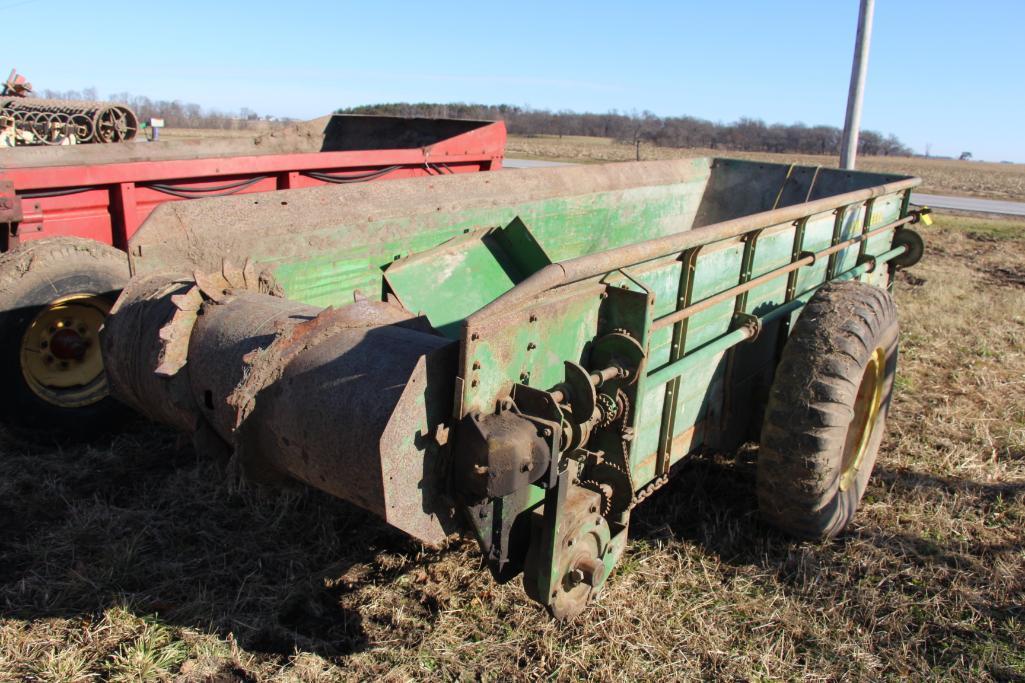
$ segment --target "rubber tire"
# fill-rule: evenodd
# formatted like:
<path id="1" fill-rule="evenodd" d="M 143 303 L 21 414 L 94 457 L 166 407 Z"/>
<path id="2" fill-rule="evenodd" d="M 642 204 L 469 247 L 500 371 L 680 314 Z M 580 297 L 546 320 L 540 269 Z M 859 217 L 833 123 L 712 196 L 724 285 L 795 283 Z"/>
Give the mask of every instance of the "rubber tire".
<path id="1" fill-rule="evenodd" d="M 113 303 L 130 277 L 127 254 L 97 241 L 74 237 L 56 237 L 32 241 L 0 256 L 0 379 L 3 383 L 0 399 L 5 422 L 12 425 L 48 429 L 57 434 L 88 436 L 106 431 L 119 413 L 126 411 L 109 396 L 94 404 L 72 408 L 57 406 L 42 399 L 34 393 L 26 382 L 20 366 L 20 347 L 24 333 L 40 310 L 52 301 L 64 296 L 81 293 L 99 295 Z"/>
<path id="2" fill-rule="evenodd" d="M 785 533 L 798 538 L 816 540 L 834 537 L 846 527 L 856 512 L 877 457 L 893 387 L 898 355 L 898 324 L 895 304 L 887 291 L 859 281 L 846 281 L 825 284 L 805 307 L 785 345 L 770 394 L 763 425 L 757 465 L 757 493 L 760 512 L 764 519 Z M 861 381 L 873 353 L 880 348 L 884 349 L 881 401 L 866 450 L 851 485 L 844 491 L 839 490 L 845 443 Z"/>

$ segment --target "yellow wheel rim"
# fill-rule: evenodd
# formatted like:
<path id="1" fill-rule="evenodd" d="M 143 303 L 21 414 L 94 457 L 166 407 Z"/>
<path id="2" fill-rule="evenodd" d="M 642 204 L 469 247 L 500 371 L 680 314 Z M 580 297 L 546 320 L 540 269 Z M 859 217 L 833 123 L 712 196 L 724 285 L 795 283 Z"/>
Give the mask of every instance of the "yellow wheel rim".
<path id="1" fill-rule="evenodd" d="M 885 369 L 885 350 L 880 347 L 875 350 L 869 360 L 859 387 L 854 407 L 854 416 L 850 424 L 845 444 L 839 488 L 842 492 L 848 490 L 855 480 L 868 451 L 881 407 Z"/>
<path id="2" fill-rule="evenodd" d="M 39 398 L 58 407 L 71 408 L 87 406 L 102 400 L 108 393 L 107 384 L 103 369 L 98 333 L 110 309 L 110 302 L 94 294 L 76 294 L 55 299 L 38 313 L 23 336 L 20 352 L 20 362 L 23 375 L 28 386 Z"/>

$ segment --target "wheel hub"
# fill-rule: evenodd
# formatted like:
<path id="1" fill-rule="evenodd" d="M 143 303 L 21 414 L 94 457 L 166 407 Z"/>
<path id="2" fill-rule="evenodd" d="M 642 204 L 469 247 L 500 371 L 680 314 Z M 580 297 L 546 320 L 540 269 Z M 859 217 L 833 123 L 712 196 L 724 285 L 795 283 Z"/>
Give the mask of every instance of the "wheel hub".
<path id="1" fill-rule="evenodd" d="M 69 360 L 82 361 L 91 345 L 90 341 L 86 339 L 76 330 L 63 327 L 55 332 L 50 339 L 48 346 L 54 357 L 63 360 Z"/>
<path id="2" fill-rule="evenodd" d="M 854 483 L 861 465 L 868 450 L 881 407 L 885 368 L 885 349 L 877 348 L 869 359 L 854 403 L 854 414 L 846 439 L 839 487 L 841 491 L 846 491 Z"/>
<path id="3" fill-rule="evenodd" d="M 28 386 L 38 397 L 51 404 L 62 407 L 79 407 L 95 403 L 107 396 L 107 389 L 98 337 L 98 333 L 110 307 L 109 301 L 93 294 L 77 294 L 57 299 L 39 311 L 23 336 L 20 354 L 22 372 Z"/>

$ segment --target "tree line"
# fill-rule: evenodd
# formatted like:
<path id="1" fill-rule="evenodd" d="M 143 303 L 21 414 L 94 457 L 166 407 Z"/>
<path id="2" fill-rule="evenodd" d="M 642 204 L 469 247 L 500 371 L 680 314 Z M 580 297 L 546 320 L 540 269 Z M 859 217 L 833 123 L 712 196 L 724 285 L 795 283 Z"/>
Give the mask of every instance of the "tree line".
<path id="1" fill-rule="evenodd" d="M 743 118 L 731 123 L 722 123 L 689 116 L 660 117 L 650 112 L 625 113 L 614 110 L 604 114 L 538 109 L 508 105 L 488 105 L 457 103 L 387 103 L 339 109 L 336 113 L 504 120 L 511 135 L 574 135 L 611 138 L 633 143 L 642 141 L 665 147 L 706 148 L 715 150 L 820 154 L 839 154 L 842 131 L 834 126 L 795 124 L 767 124 L 759 119 Z M 864 129 L 860 134 L 859 153 L 868 155 L 911 156 L 913 151 L 894 136 Z"/>
<path id="2" fill-rule="evenodd" d="M 163 118 L 166 126 L 178 128 L 239 129 L 248 127 L 252 122 L 262 120 L 283 122 L 289 120 L 267 116 L 261 116 L 246 108 L 241 109 L 238 114 L 203 108 L 198 104 L 178 101 L 156 100 L 124 92 L 112 94 L 104 100 L 127 105 L 138 115 L 140 121 L 144 122 L 151 118 Z M 40 97 L 51 99 L 101 101 L 95 88 L 90 87 L 82 90 L 59 91 L 46 89 L 36 94 Z"/>

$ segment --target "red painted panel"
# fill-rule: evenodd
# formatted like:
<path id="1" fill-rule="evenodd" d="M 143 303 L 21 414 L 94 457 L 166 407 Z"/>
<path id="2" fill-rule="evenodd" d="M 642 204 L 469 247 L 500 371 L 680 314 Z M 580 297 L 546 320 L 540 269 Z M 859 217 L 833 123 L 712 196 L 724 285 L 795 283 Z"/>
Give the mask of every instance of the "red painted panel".
<path id="1" fill-rule="evenodd" d="M 122 247 L 157 205 L 170 201 L 218 195 L 218 191 L 203 192 L 203 188 L 216 188 L 235 183 L 247 183 L 226 191 L 236 195 L 327 184 L 315 175 L 357 176 L 400 166 L 371 180 L 496 170 L 501 167 L 506 139 L 505 124 L 497 122 L 460 134 L 424 148 L 328 152 L 209 158 L 71 166 L 0 169 L 0 180 L 12 181 L 25 215 L 18 227 L 17 240 L 24 241 L 57 235 L 75 235 Z M 55 196 L 37 196 L 53 192 L 62 193 Z M 151 185 L 165 186 L 163 191 Z"/>

